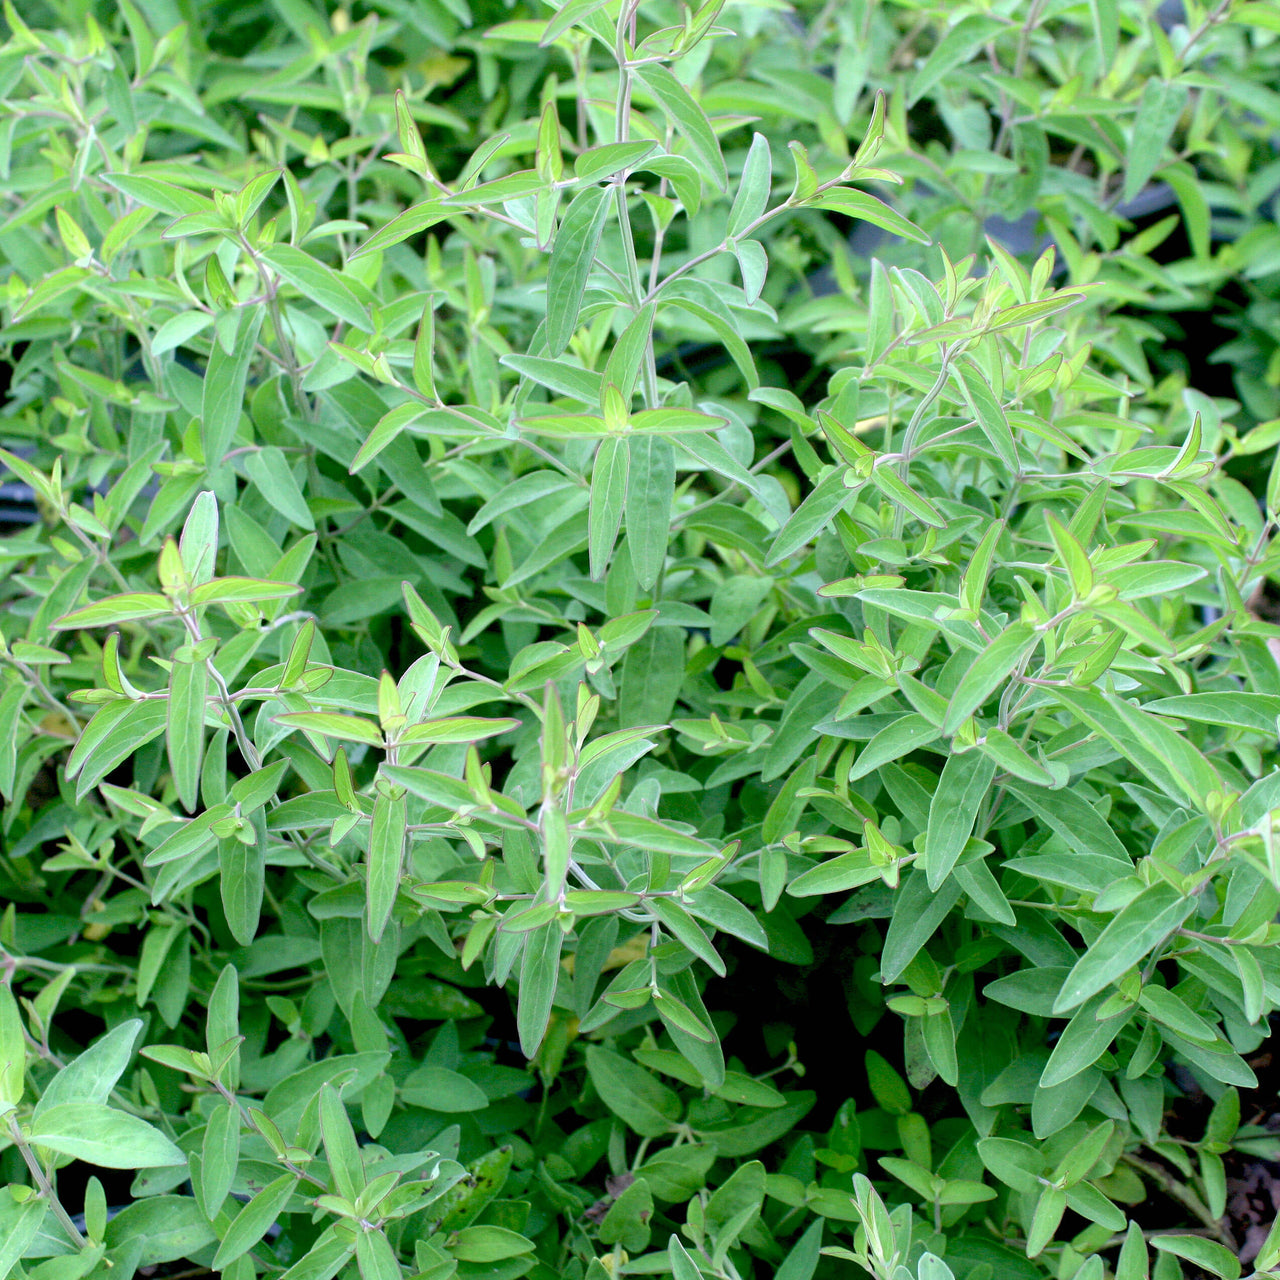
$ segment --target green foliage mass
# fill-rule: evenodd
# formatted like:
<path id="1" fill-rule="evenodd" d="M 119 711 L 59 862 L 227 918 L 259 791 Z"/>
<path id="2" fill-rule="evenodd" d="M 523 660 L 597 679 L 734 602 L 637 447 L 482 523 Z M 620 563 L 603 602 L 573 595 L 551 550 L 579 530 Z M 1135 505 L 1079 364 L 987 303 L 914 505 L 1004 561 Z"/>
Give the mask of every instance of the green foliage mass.
<path id="1" fill-rule="evenodd" d="M 5 0 L 0 69 L 0 341 L 12 375 L 0 425 L 6 483 L 30 487 L 38 516 L 0 541 L 0 969 L 0 1278 L 130 1280 L 143 1267 L 227 1277 L 764 1280 L 1135 1280 L 1243 1273 L 1223 1218 L 1228 1153 L 1278 1154 L 1240 1102 L 1280 997 L 1276 629 L 1249 602 L 1276 567 L 1280 233 L 1271 219 L 1280 23 L 1269 3 L 1197 4 L 1171 26 L 1148 0 L 908 2 L 370 0 L 352 9 L 315 0 Z M 1193 385 L 1209 351 L 1177 335 L 1210 311 L 1229 328 L 1235 399 Z M 779 1013 L 770 993 L 800 973 L 824 994 Z M 1169 1108 L 1194 1082 L 1211 1103 L 1190 1123 Z M 1277 1233 L 1247 1265 L 1280 1275 Z M 1135 199 L 1166 213 L 1135 227 Z"/>

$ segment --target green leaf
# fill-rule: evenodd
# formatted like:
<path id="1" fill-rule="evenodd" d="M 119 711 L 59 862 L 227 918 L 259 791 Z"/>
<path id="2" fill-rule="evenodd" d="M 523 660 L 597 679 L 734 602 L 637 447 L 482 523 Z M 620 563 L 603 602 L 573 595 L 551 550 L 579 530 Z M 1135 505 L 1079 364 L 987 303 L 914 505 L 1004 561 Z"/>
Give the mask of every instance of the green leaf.
<path id="1" fill-rule="evenodd" d="M 685 639 L 679 628 L 654 626 L 628 649 L 621 668 L 619 703 L 619 720 L 622 727 L 666 725 L 670 718 L 685 678 Z"/>
<path id="2" fill-rule="evenodd" d="M 382 1231 L 360 1230 L 356 1236 L 356 1257 L 361 1280 L 399 1280 L 403 1275 L 403 1270 L 390 1242 Z"/>
<path id="3" fill-rule="evenodd" d="M 544 48 L 550 45 L 563 34 L 603 7 L 607 0 L 565 0 L 554 17 L 548 21 L 539 41 L 539 45 Z"/>
<path id="4" fill-rule="evenodd" d="M 845 486 L 842 470 L 832 470 L 813 487 L 779 532 L 765 562 L 766 569 L 775 566 L 808 544 L 819 532 L 830 524 L 836 513 L 852 503 L 857 495 Z"/>
<path id="5" fill-rule="evenodd" d="M 384 743 L 382 731 L 371 721 L 358 717 L 339 713 L 319 712 L 282 713 L 275 718 L 278 722 L 308 731 L 343 740 L 381 747 Z"/>
<path id="6" fill-rule="evenodd" d="M 249 946 L 257 935 L 265 887 L 266 823 L 259 812 L 251 822 L 257 828 L 255 840 L 247 844 L 233 838 L 225 838 L 219 841 L 219 890 L 228 925 L 237 942 Z"/>
<path id="7" fill-rule="evenodd" d="M 137 1117 L 96 1102 L 73 1102 L 50 1107 L 33 1118 L 31 1137 L 33 1144 L 107 1168 L 132 1169 L 186 1165 L 186 1156 L 156 1128 Z"/>
<path id="8" fill-rule="evenodd" d="M 637 167 L 668 179 L 678 201 L 690 219 L 696 217 L 701 207 L 702 191 L 702 181 L 701 172 L 695 164 L 683 155 L 661 155 L 648 158 Z"/>
<path id="9" fill-rule="evenodd" d="M 1119 36 L 1119 23 L 1118 0 L 1090 0 L 1090 8 L 1100 61 L 1099 65 L 1106 67 L 1112 66 L 1115 59 Z"/>
<path id="10" fill-rule="evenodd" d="M 802 873 L 788 884 L 787 891 L 793 897 L 805 897 L 845 891 L 881 879 L 881 868 L 871 862 L 870 855 L 863 849 L 843 853 Z"/>
<path id="11" fill-rule="evenodd" d="M 596 453 L 591 475 L 591 491 L 588 526 L 590 576 L 596 581 L 603 579 L 618 533 L 627 496 L 630 452 L 626 441 L 612 436 L 601 441 Z"/>
<path id="12" fill-rule="evenodd" d="M 651 94 L 675 129 L 683 138 L 703 168 L 722 191 L 727 185 L 727 173 L 717 138 L 704 112 L 667 67 L 656 63 L 635 67 L 635 77 Z"/>
<path id="13" fill-rule="evenodd" d="M 364 1189 L 366 1181 L 363 1164 L 356 1138 L 344 1104 L 334 1086 L 326 1084 L 320 1091 L 320 1121 L 325 1151 L 338 1194 L 353 1202 Z"/>
<path id="14" fill-rule="evenodd" d="M 1065 982 L 1054 1009 L 1056 1016 L 1069 1011 L 1125 974 L 1185 920 L 1194 907 L 1194 899 L 1185 896 L 1168 884 L 1160 882 L 1145 889 L 1114 917 L 1073 968 Z"/>
<path id="15" fill-rule="evenodd" d="M 217 1216 L 228 1196 L 237 1171 L 240 1149 L 241 1127 L 238 1107 L 224 1101 L 212 1111 L 207 1122 L 201 1152 L 199 1189 L 201 1206 L 210 1220 Z"/>
<path id="16" fill-rule="evenodd" d="M 391 409 L 380 417 L 349 464 L 350 474 L 357 474 L 384 450 L 388 448 L 409 426 L 431 413 L 429 407 L 415 401 L 411 401 Z"/>
<path id="17" fill-rule="evenodd" d="M 863 777 L 875 770 L 935 741 L 943 735 L 941 729 L 919 714 L 912 712 L 900 717 L 876 733 L 858 755 L 849 776 L 850 782 Z"/>
<path id="18" fill-rule="evenodd" d="M 12 1199 L 12 1188 L 6 1188 L 0 1195 L 0 1224 L 3 1228 L 3 1234 L 0 1238 L 0 1274 L 13 1275 L 15 1269 L 40 1231 L 48 1210 L 47 1202 L 42 1197 L 32 1197 L 20 1205 Z"/>
<path id="19" fill-rule="evenodd" d="M 973 832 L 974 825 L 995 775 L 996 765 L 990 758 L 975 751 L 948 755 L 930 806 L 925 842 L 925 866 L 930 890 L 936 892 L 950 874 Z"/>
<path id="20" fill-rule="evenodd" d="M 301 489 L 283 453 L 276 447 L 267 446 L 250 452 L 243 460 L 246 472 L 268 504 L 299 528 L 314 530 L 315 522 Z"/>
<path id="21" fill-rule="evenodd" d="M 774 582 L 769 578 L 734 574 L 718 584 L 713 593 L 709 609 L 712 620 L 710 635 L 712 645 L 721 646 L 728 644 L 757 613 L 774 588 Z"/>
<path id="22" fill-rule="evenodd" d="M 277 244 L 260 250 L 260 257 L 302 295 L 347 324 L 363 332 L 373 333 L 373 326 L 367 310 L 352 287 L 343 276 L 298 248 L 287 244 Z"/>
<path id="23" fill-rule="evenodd" d="M 1054 695 L 1082 721 L 1105 739 L 1143 774 L 1172 795 L 1179 795 L 1199 810 L 1209 793 L 1222 789 L 1221 779 L 1204 755 L 1159 718 L 1111 693 L 1104 693 L 1094 689 L 1074 689 L 1058 687 Z"/>
<path id="24" fill-rule="evenodd" d="M 626 496 L 626 520 L 627 542 L 637 583 L 643 591 L 653 587 L 664 565 L 670 530 L 671 513 L 675 482 L 675 456 L 670 442 L 657 436 L 632 436 L 629 442 L 629 462 Z"/>
<path id="25" fill-rule="evenodd" d="M 103 173 L 101 177 L 135 203 L 171 216 L 179 216 L 214 212 L 214 205 L 209 198 L 173 184 L 149 176 L 116 172 L 118 173 Z"/>
<path id="26" fill-rule="evenodd" d="M 489 1098 L 478 1084 L 458 1072 L 440 1066 L 426 1065 L 416 1069 L 407 1076 L 398 1091 L 406 1104 L 441 1113 L 458 1114 L 475 1112 L 488 1106 Z"/>
<path id="27" fill-rule="evenodd" d="M 933 243 L 927 233 L 879 199 L 867 193 L 847 188 L 837 188 L 807 202 L 806 207 L 834 211 L 853 218 L 870 223 L 899 236 L 927 245 Z"/>
<path id="28" fill-rule="evenodd" d="M 229 1225 L 211 1264 L 214 1270 L 222 1269 L 260 1242 L 277 1219 L 297 1186 L 297 1177 L 292 1173 L 285 1173 L 266 1185 L 243 1206 Z"/>
<path id="29" fill-rule="evenodd" d="M 1040 1150 L 1027 1143 L 1015 1139 L 999 1137 L 986 1137 L 977 1142 L 977 1151 L 985 1167 L 998 1179 L 1013 1190 L 1023 1194 L 1037 1192 L 1047 1168 L 1045 1159 Z"/>
<path id="30" fill-rule="evenodd" d="M 214 579 L 194 588 L 191 594 L 193 604 L 200 606 L 216 603 L 223 604 L 230 602 L 259 602 L 286 599 L 298 594 L 302 589 L 297 584 L 286 582 L 276 582 L 240 577 L 226 577 Z"/>
<path id="31" fill-rule="evenodd" d="M 1256 732 L 1273 739 L 1277 734 L 1277 723 L 1280 718 L 1280 696 L 1261 693 L 1241 692 L 1218 692 L 1171 696 L 1145 704 L 1144 709 L 1164 715 L 1206 724 L 1235 727 Z"/>
<path id="32" fill-rule="evenodd" d="M 961 888 L 953 877 L 945 881 L 936 893 L 930 888 L 924 871 L 913 869 L 903 880 L 886 937 L 881 965 L 882 980 L 886 983 L 895 981 L 917 955 L 961 896 Z"/>
<path id="33" fill-rule="evenodd" d="M 527 355 L 504 355 L 501 360 L 502 364 L 531 379 L 560 395 L 568 396 L 594 408 L 600 403 L 603 380 L 600 374 L 559 360 Z"/>
<path id="34" fill-rule="evenodd" d="M 521 726 L 521 721 L 509 718 L 490 718 L 471 716 L 457 716 L 423 721 L 399 731 L 398 741 L 402 743 L 435 745 L 479 742 L 486 738 L 506 733 Z"/>
<path id="35" fill-rule="evenodd" d="M 1189 91 L 1186 83 L 1169 82 L 1153 77 L 1146 80 L 1139 100 L 1127 150 L 1122 198 L 1124 202 L 1133 201 L 1165 158 L 1166 147 L 1187 104 Z"/>
<path id="36" fill-rule="evenodd" d="M 375 800 L 371 824 L 368 857 L 368 926 L 370 937 L 376 942 L 381 938 L 391 914 L 402 876 L 407 826 L 406 803 L 403 794 L 396 800 L 380 793 Z"/>
<path id="37" fill-rule="evenodd" d="M 560 959 L 564 936 L 558 922 L 553 922 L 526 935 L 522 954 L 517 1005 L 517 1026 L 521 1048 L 527 1058 L 534 1057 L 544 1038 L 550 1018 L 560 972 Z"/>
<path id="38" fill-rule="evenodd" d="M 371 253 L 380 252 L 422 232 L 456 214 L 458 209 L 445 203 L 443 199 L 435 198 L 412 206 L 397 216 L 359 246 L 351 255 L 352 259 Z"/>
<path id="39" fill-rule="evenodd" d="M 1073 1016 L 1056 1043 L 1040 1079 L 1041 1089 L 1051 1089 L 1072 1079 L 1092 1066 L 1105 1051 L 1133 1015 L 1132 1005 L 1104 1018 L 1097 1017 L 1106 995 L 1099 995 L 1085 1002 Z"/>
<path id="40" fill-rule="evenodd" d="M 703 1274 L 676 1235 L 670 1235 L 667 1255 L 669 1267 L 674 1280 L 703 1280 Z"/>
<path id="41" fill-rule="evenodd" d="M 769 263 L 767 252 L 759 241 L 752 239 L 740 239 L 735 243 L 733 251 L 738 263 L 742 278 L 744 294 L 748 304 L 753 304 L 759 299 L 768 275 Z"/>
<path id="42" fill-rule="evenodd" d="M 470 1263 L 490 1263 L 524 1255 L 533 1251 L 534 1243 L 515 1231 L 496 1226 L 471 1226 L 460 1229 L 449 1248 L 451 1254 L 461 1262 Z"/>
<path id="43" fill-rule="evenodd" d="M 872 1050 L 867 1050 L 864 1059 L 868 1087 L 877 1104 L 892 1116 L 907 1116 L 913 1109 L 911 1096 L 906 1084 L 900 1075 L 883 1056 Z"/>
<path id="44" fill-rule="evenodd" d="M 1076 790 L 1064 789 L 1048 793 L 1027 785 L 1011 781 L 1005 784 L 1008 791 L 1023 803 L 1073 850 L 1079 853 L 1104 855 L 1130 867 L 1133 863 L 1123 844 L 1092 803 Z"/>
<path id="45" fill-rule="evenodd" d="M 642 1067 L 604 1048 L 592 1045 L 586 1049 L 587 1070 L 591 1083 L 607 1107 L 618 1116 L 640 1137 L 658 1138 L 669 1132 L 682 1113 L 680 1098 Z"/>
<path id="46" fill-rule="evenodd" d="M 745 160 L 737 193 L 728 218 L 727 233 L 730 238 L 739 237 L 764 212 L 771 189 L 772 161 L 768 140 L 761 133 L 754 133 L 751 145 Z"/>
<path id="47" fill-rule="evenodd" d="M 1040 1193 L 1027 1234 L 1026 1253 L 1029 1258 L 1037 1257 L 1054 1237 L 1067 1206 L 1066 1191 L 1053 1186 L 1045 1186 Z"/>
<path id="48" fill-rule="evenodd" d="M 970 13 L 961 17 L 938 42 L 914 77 L 907 102 L 908 107 L 912 107 L 953 69 L 969 61 L 980 47 L 1008 29 L 998 18 L 977 13 Z"/>
<path id="49" fill-rule="evenodd" d="M 1241 1263 L 1236 1255 L 1221 1244 L 1200 1236 L 1172 1234 L 1157 1234 L 1151 1237 L 1150 1242 L 1158 1252 L 1173 1254 L 1190 1262 L 1222 1280 L 1238 1280 L 1242 1273 Z"/>
<path id="50" fill-rule="evenodd" d="M 279 1280 L 330 1280 L 339 1273 L 355 1253 L 356 1245 L 348 1236 L 336 1234 L 335 1225 L 330 1225 L 320 1236 L 308 1252 L 284 1272 Z"/>
<path id="51" fill-rule="evenodd" d="M 15 1106 L 21 1101 L 24 1093 L 24 1079 L 26 1067 L 26 1043 L 21 1015 L 9 984 L 5 983 L 0 988 L 0 1104 Z"/>
<path id="52" fill-rule="evenodd" d="M 86 727 L 68 759 L 66 767 L 67 776 L 77 778 L 77 799 L 83 796 L 126 759 L 165 730 L 167 719 L 167 706 L 165 700 L 153 699 L 135 702 L 124 700 L 104 705 Z"/>
<path id="53" fill-rule="evenodd" d="M 121 622 L 164 616 L 173 612 L 173 604 L 168 598 L 158 593 L 133 593 L 109 597 L 65 615 L 51 624 L 52 630 L 67 630 L 111 625 Z"/>
<path id="54" fill-rule="evenodd" d="M 606 1245 L 621 1245 L 624 1250 L 640 1252 L 647 1248 L 651 1237 L 650 1221 L 654 1210 L 654 1197 L 646 1179 L 639 1177 L 624 1189 L 609 1208 L 599 1228 L 599 1240 Z"/>
<path id="55" fill-rule="evenodd" d="M 981 370 L 968 358 L 959 363 L 958 371 L 966 402 L 996 455 L 1010 472 L 1018 471 L 1018 455 L 1013 435 L 1003 407 Z"/>
<path id="56" fill-rule="evenodd" d="M 940 529 L 946 527 L 947 521 L 933 504 L 913 489 L 894 471 L 886 466 L 876 466 L 871 474 L 871 482 L 895 504 L 927 526 Z"/>
<path id="57" fill-rule="evenodd" d="M 211 829 L 213 825 L 234 812 L 231 804 L 221 803 L 183 824 L 146 855 L 144 865 L 151 867 L 182 859 L 212 845 L 216 838 Z"/>
<path id="58" fill-rule="evenodd" d="M 825 1220 L 819 1217 L 812 1222 L 794 1245 L 774 1275 L 774 1280 L 813 1280 L 821 1258 L 821 1246 Z"/>
<path id="59" fill-rule="evenodd" d="M 195 500 L 185 522 L 179 543 L 180 558 L 191 582 L 196 585 L 208 582 L 213 576 L 219 540 L 219 519 L 216 495 L 210 491 L 203 491 Z"/>
<path id="60" fill-rule="evenodd" d="M 104 1241 L 115 1257 L 136 1257 L 138 1266 L 152 1266 L 186 1259 L 215 1241 L 216 1236 L 195 1200 L 186 1196 L 160 1195 L 137 1200 L 123 1209 L 108 1222 Z M 136 1241 L 139 1252 L 130 1254 L 127 1246 Z"/>
<path id="61" fill-rule="evenodd" d="M 190 814 L 198 805 L 200 774 L 204 751 L 204 726 L 208 678 L 205 661 L 175 659 L 171 667 L 168 705 L 166 747 L 171 771 L 180 802 Z"/>
<path id="62" fill-rule="evenodd" d="M 683 276 L 662 285 L 660 300 L 664 305 L 678 307 L 712 329 L 733 360 L 748 388 L 753 391 L 759 387 L 760 379 L 750 347 L 742 335 L 742 322 L 728 306 L 722 294 L 711 287 L 708 282 L 691 276 Z"/>
<path id="63" fill-rule="evenodd" d="M 605 218 L 609 209 L 609 188 L 592 186 L 579 192 L 565 211 L 552 248 L 547 277 L 547 307 L 546 338 L 548 351 L 552 357 L 558 357 L 565 351 L 576 329 L 586 284 L 598 249 Z"/>
<path id="64" fill-rule="evenodd" d="M 105 1104 L 132 1057 L 136 1041 L 143 1024 L 139 1019 L 129 1019 L 114 1028 L 61 1069 L 45 1087 L 40 1099 L 35 1106 L 34 1115 L 38 1116 L 56 1106 L 73 1103 Z"/>
<path id="65" fill-rule="evenodd" d="M 229 355 L 221 342 L 215 342 L 209 358 L 202 389 L 200 438 L 207 467 L 217 468 L 228 451 L 240 422 L 248 373 L 264 314 L 262 307 L 253 307 L 244 312 Z"/>
<path id="66" fill-rule="evenodd" d="M 658 143 L 647 140 L 635 140 L 601 145 L 587 149 L 577 156 L 574 162 L 575 177 L 582 182 L 597 182 L 637 165 L 657 149 Z M 599 7 L 608 0 L 602 0 L 579 0 L 583 4 Z"/>
<path id="67" fill-rule="evenodd" d="M 725 976 L 726 970 L 724 963 L 705 932 L 683 907 L 673 899 L 662 899 L 654 898 L 650 905 L 656 917 L 671 934 L 721 977 Z"/>
<path id="68" fill-rule="evenodd" d="M 470 186 L 465 185 L 453 195 L 446 198 L 446 204 L 451 207 L 470 207 L 500 204 L 534 195 L 544 187 L 544 181 L 535 169 L 517 171 L 489 181 Z"/>

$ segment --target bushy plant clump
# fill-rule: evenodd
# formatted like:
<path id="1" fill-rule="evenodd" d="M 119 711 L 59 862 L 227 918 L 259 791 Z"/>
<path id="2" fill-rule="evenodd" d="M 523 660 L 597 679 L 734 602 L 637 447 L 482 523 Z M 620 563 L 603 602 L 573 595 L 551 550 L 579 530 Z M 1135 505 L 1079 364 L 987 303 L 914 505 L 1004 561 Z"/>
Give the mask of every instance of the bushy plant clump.
<path id="1" fill-rule="evenodd" d="M 0 894 L 0 1278 L 130 1280 L 138 1271 L 272 1277 L 807 1280 L 1136 1280 L 1244 1271 L 1225 1213 L 1228 1159 L 1280 1151 L 1242 1097 L 1280 998 L 1276 628 L 1259 612 L 1279 505 L 1273 196 L 1280 25 L 1269 5 L 1045 4 L 530 2 L 117 0 L 6 4 L 0 63 L 0 337 L 11 375 L 0 431 L 10 527 L 0 546 Z M 1235 380 L 1205 391 L 1210 343 L 1174 339 L 1211 310 Z M 1256 1275 L 1280 1275 L 1276 1231 L 1243 1255 Z"/>

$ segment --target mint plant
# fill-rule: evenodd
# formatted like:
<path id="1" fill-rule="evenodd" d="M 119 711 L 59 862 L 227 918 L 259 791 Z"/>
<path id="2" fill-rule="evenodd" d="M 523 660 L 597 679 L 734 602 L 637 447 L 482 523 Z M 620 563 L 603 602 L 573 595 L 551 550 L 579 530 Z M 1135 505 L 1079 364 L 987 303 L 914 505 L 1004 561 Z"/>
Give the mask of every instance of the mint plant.
<path id="1" fill-rule="evenodd" d="M 6 479 L 30 493 L 32 519 L 1 542 L 0 753 L 5 911 L 0 919 L 0 1274 L 62 1280 L 196 1266 L 237 1280 L 484 1276 L 954 1280 L 1280 1274 L 1277 1232 L 1244 1265 L 1225 1214 L 1230 1160 L 1276 1155 L 1275 1140 L 1242 1103 L 1275 1006 L 1277 633 L 1248 603 L 1275 570 L 1275 428 L 1256 369 L 1241 375 L 1242 405 L 1200 392 L 1153 343 L 1174 303 L 1205 303 L 1255 247 L 1267 279 L 1262 115 L 1275 25 L 1258 5 L 1198 10 L 1169 32 L 1141 5 L 1011 9 L 577 1 L 496 11 L 451 0 L 342 6 L 66 2 L 29 12 L 8 2 L 0 64 Z M 847 937 L 839 1005 L 765 1022 L 751 966 L 817 971 L 816 941 Z M 1124 210 L 1155 182 L 1172 191 L 1169 218 L 1130 236 Z M 1030 252 L 1006 245 L 994 218 L 1035 223 Z M 1208 1103 L 1193 1129 L 1173 1106 L 1192 1081 Z M 1215 211 L 1230 205 L 1239 238 L 1215 249 Z M 1178 229 L 1189 256 L 1168 264 L 1151 256 Z"/>

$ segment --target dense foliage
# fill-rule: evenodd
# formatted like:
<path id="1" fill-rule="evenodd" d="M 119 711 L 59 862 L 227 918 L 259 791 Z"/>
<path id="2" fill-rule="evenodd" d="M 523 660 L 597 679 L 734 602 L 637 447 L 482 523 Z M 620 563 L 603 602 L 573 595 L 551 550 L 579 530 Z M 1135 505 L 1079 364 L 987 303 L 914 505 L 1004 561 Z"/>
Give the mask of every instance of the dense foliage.
<path id="1" fill-rule="evenodd" d="M 142 1268 L 292 1280 L 424 1278 L 1026 1280 L 1242 1275 L 1225 1213 L 1226 1156 L 1280 1151 L 1240 1102 L 1280 997 L 1276 638 L 1260 606 L 1280 504 L 1280 234 L 1273 220 L 1280 22 L 1269 3 L 1042 2 L 541 0 L 370 0 L 352 9 L 314 0 L 7 0 L 0 64 L 0 338 L 11 378 L 0 427 L 6 494 L 34 502 L 0 544 L 0 895 L 0 1277 L 129 1279 Z M 1280 1276 L 1276 1232 L 1244 1264 Z"/>

